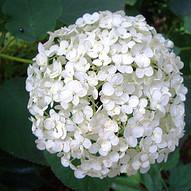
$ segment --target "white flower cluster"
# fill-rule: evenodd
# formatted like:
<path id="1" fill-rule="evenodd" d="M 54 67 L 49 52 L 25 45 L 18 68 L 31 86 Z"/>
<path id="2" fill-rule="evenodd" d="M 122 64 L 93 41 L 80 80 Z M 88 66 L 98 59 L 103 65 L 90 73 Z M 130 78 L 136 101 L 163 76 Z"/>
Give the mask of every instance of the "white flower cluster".
<path id="1" fill-rule="evenodd" d="M 28 77 L 26 81 L 26 88 L 30 93 L 28 108 L 33 117 L 31 119 L 33 124 L 32 131 L 37 138 L 36 142 L 38 149 L 54 153 L 61 158 L 61 162 L 64 167 L 70 167 L 78 179 L 87 176 L 98 177 L 102 178 L 107 176 L 112 177 L 125 173 L 132 175 L 139 171 L 143 173 L 147 172 L 152 163 L 166 161 L 169 153 L 174 151 L 184 133 L 184 103 L 187 90 L 184 86 L 180 70 L 183 66 L 181 59 L 172 52 L 173 43 L 156 33 L 155 29 L 147 24 L 144 17 L 140 15 L 135 17 L 127 16 L 121 11 L 113 13 L 106 11 L 87 14 L 76 20 L 75 24 L 60 29 L 50 34 L 49 40 L 44 44 L 39 43 L 37 55 L 34 59 L 34 63 L 28 67 Z"/>

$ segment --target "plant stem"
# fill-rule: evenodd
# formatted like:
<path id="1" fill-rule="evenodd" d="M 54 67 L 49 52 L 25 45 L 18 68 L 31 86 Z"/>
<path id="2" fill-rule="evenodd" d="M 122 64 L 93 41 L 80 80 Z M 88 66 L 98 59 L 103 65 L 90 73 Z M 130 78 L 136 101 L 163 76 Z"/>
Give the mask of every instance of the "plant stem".
<path id="1" fill-rule="evenodd" d="M 5 38 L 6 36 L 5 32 L 2 32 L 0 36 L 0 46 L 3 46 L 4 44 Z"/>
<path id="2" fill-rule="evenodd" d="M 97 105 L 95 103 L 93 98 L 89 97 L 88 98 L 92 104 L 93 108 L 93 112 L 95 113 L 97 109 Z"/>
<path id="3" fill-rule="evenodd" d="M 175 27 L 176 27 L 177 21 L 176 21 L 174 22 L 173 22 L 168 32 L 167 31 L 167 36 L 170 36 L 172 32 L 173 32 Z"/>
<path id="4" fill-rule="evenodd" d="M 182 51 L 191 50 L 191 47 L 183 47 L 179 49 Z"/>
<path id="5" fill-rule="evenodd" d="M 0 57 L 6 59 L 14 61 L 23 63 L 30 64 L 32 63 L 32 60 L 28 59 L 21 58 L 19 57 L 11 56 L 6 54 L 0 53 Z"/>
<path id="6" fill-rule="evenodd" d="M 102 82 L 96 86 L 96 89 L 98 89 L 105 83 L 103 82 Z"/>

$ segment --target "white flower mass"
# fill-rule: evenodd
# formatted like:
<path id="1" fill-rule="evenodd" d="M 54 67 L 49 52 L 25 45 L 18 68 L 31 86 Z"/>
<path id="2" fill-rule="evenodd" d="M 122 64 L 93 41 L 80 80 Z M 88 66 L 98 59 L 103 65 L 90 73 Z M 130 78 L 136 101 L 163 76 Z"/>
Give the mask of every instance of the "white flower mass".
<path id="1" fill-rule="evenodd" d="M 39 43 L 37 56 L 33 60 L 33 64 L 28 67 L 28 77 L 26 81 L 26 89 L 30 94 L 28 108 L 31 114 L 32 128 L 33 133 L 37 138 L 36 143 L 38 149 L 45 150 L 60 157 L 63 167 L 70 167 L 74 172 L 75 177 L 80 178 L 87 176 L 103 178 L 116 176 L 122 173 L 133 176 L 138 171 L 142 173 L 147 172 L 152 164 L 166 161 L 169 153 L 174 151 L 184 133 L 184 118 L 185 112 L 184 107 L 185 95 L 187 91 L 183 84 L 183 78 L 180 71 L 184 64 L 172 50 L 173 44 L 170 40 L 166 40 L 162 35 L 157 33 L 154 28 L 148 25 L 142 15 L 134 16 L 126 16 L 122 10 L 114 13 L 107 11 L 82 15 L 74 24 L 49 33 L 49 39 L 45 44 Z"/>

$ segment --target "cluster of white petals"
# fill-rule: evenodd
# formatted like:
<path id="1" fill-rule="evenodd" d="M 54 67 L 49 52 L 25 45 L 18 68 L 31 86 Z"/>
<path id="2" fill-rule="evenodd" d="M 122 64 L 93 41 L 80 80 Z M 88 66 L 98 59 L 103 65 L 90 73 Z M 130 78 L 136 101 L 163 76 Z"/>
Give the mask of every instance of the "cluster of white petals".
<path id="1" fill-rule="evenodd" d="M 87 176 L 103 178 L 107 176 L 113 177 L 123 173 L 133 175 L 138 171 L 144 173 L 148 171 L 152 163 L 166 161 L 169 153 L 174 151 L 184 133 L 184 103 L 187 90 L 184 86 L 180 70 L 183 66 L 181 59 L 172 52 L 173 43 L 156 32 L 154 28 L 147 24 L 144 17 L 140 15 L 134 17 L 125 15 L 123 11 L 112 13 L 107 11 L 90 14 L 86 14 L 76 20 L 75 24 L 60 29 L 50 34 L 50 39 L 46 43 L 38 45 L 38 53 L 34 60 L 33 64 L 28 67 L 28 77 L 26 81 L 26 88 L 30 95 L 28 108 L 32 116 L 32 131 L 37 138 L 36 142 L 38 149 L 54 153 L 61 158 L 61 162 L 64 167 L 70 167 L 78 179 Z"/>

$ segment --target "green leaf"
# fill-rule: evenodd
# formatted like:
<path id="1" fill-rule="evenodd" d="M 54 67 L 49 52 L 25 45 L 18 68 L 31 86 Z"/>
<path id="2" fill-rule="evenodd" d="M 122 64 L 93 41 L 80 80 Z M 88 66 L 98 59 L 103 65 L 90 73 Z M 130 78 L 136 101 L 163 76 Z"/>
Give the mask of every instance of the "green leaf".
<path id="1" fill-rule="evenodd" d="M 179 47 L 175 46 L 174 46 L 173 50 L 176 55 L 179 55 L 181 51 L 181 49 Z"/>
<path id="2" fill-rule="evenodd" d="M 62 11 L 61 0 L 14 0 L 14 6 L 12 0 L 7 0 L 4 5 L 3 7 L 3 11 L 8 17 L 9 15 L 9 20 L 7 24 L 6 25 L 7 30 L 17 37 L 20 38 L 27 40 L 37 40 L 41 38 L 49 31 L 54 30 L 56 23 L 57 18 L 60 16 Z"/>
<path id="3" fill-rule="evenodd" d="M 188 75 L 191 74 L 190 64 L 191 56 L 191 35 L 189 34 L 182 34 L 175 32 L 171 37 L 171 39 L 175 44 L 176 47 L 178 47 L 180 52 L 179 55 L 181 58 L 181 59 L 184 63 L 184 69 L 183 67 L 182 71 L 184 75 Z"/>
<path id="4" fill-rule="evenodd" d="M 126 12 L 128 16 L 135 16 L 139 14 L 140 14 L 139 9 L 138 11 L 139 8 L 135 6 L 133 6 L 127 5 L 126 8 Z"/>
<path id="5" fill-rule="evenodd" d="M 186 132 L 191 133 L 191 108 L 190 110 L 191 106 L 191 76 L 185 76 L 184 79 L 184 83 L 188 90 L 188 92 L 186 96 L 185 110 L 186 114 L 185 117 L 186 125 L 185 130 L 186 128 Z"/>
<path id="6" fill-rule="evenodd" d="M 28 98 L 27 94 L 25 90 L 25 78 L 16 78 L 18 79 L 13 79 L 5 82 L 1 88 L 0 86 L 0 98 L 1 102 L 0 113 L 0 119 L 1 123 L 0 130 L 0 148 L 14 155 L 19 158 L 25 159 L 39 164 L 45 164 L 45 161 L 42 152 L 38 151 L 35 144 L 34 140 L 35 140 L 31 130 L 31 124 L 28 118 L 29 114 L 27 110 L 27 106 Z"/>
<path id="7" fill-rule="evenodd" d="M 184 19 L 184 25 L 186 32 L 191 33 L 191 16 L 185 16 Z"/>
<path id="8" fill-rule="evenodd" d="M 168 162 L 165 162 L 161 163 L 160 168 L 160 170 L 169 170 L 173 168 L 178 164 L 180 156 L 179 149 L 175 149 L 177 150 L 169 154 L 167 161 Z"/>
<path id="9" fill-rule="evenodd" d="M 181 165 L 175 168 L 170 171 L 170 177 L 169 182 L 170 186 L 170 190 L 175 191 L 189 191 L 191 188 L 191 183 L 190 179 L 191 175 L 191 164 L 187 164 L 189 165 Z"/>
<path id="10" fill-rule="evenodd" d="M 111 185 L 113 179 L 109 178 L 102 179 L 96 178 L 86 177 L 82 179 L 77 179 L 74 177 L 74 173 L 71 169 L 67 168 L 65 168 L 61 165 L 60 158 L 53 154 L 49 154 L 48 152 L 45 152 L 45 157 L 55 175 L 57 176 L 57 178 L 61 180 L 64 184 L 65 185 L 75 190 L 76 191 L 108 191 Z"/>
<path id="11" fill-rule="evenodd" d="M 126 185 L 132 187 L 139 187 L 139 185 L 141 181 L 141 177 L 139 173 L 135 174 L 137 175 L 131 176 L 123 176 L 117 177 L 114 179 L 114 183 L 121 185 Z"/>
<path id="12" fill-rule="evenodd" d="M 33 171 L 37 165 L 28 161 L 17 158 L 7 153 L 0 150 L 0 172 L 6 172 L 15 173 L 26 172 Z M 41 167 L 42 169 L 42 166 L 38 166 Z"/>
<path id="13" fill-rule="evenodd" d="M 191 0 L 171 0 L 170 2 L 170 6 L 169 4 L 171 10 L 177 15 L 183 16 L 190 15 L 191 15 Z"/>
<path id="14" fill-rule="evenodd" d="M 159 167 L 159 165 L 155 164 L 156 165 L 152 165 L 148 173 L 144 174 L 142 174 L 142 182 L 148 190 L 149 191 L 161 191 L 163 187 L 163 179 L 162 179 Z"/>
<path id="15" fill-rule="evenodd" d="M 66 0 L 62 0 L 63 10 L 62 15 L 60 18 L 61 22 L 68 25 L 74 23 L 76 19 L 86 13 L 92 13 L 96 11 L 106 10 L 115 11 L 119 10 L 123 10 L 126 2 L 126 0 L 86 0 L 69 0 L 71 1 Z"/>
<path id="16" fill-rule="evenodd" d="M 132 191 L 137 191 L 141 190 L 139 189 L 141 181 L 141 177 L 139 173 L 135 174 L 137 175 L 131 176 L 124 176 L 116 177 L 114 180 L 113 185 L 112 183 L 112 188 L 116 191 L 127 191 L 125 190 Z"/>
<path id="17" fill-rule="evenodd" d="M 126 185 L 123 185 L 116 184 L 112 185 L 112 188 L 116 191 L 140 191 L 140 189 L 138 188 L 132 188 Z"/>
<path id="18" fill-rule="evenodd" d="M 126 0 L 126 4 L 132 6 L 134 6 L 136 4 L 137 0 Z"/>
<path id="19" fill-rule="evenodd" d="M 2 12 L 2 7 L 4 4 L 5 0 L 0 0 L 0 31 L 5 32 L 6 32 L 5 25 L 5 24 L 7 20 L 7 19 L 3 13 Z"/>
<path id="20" fill-rule="evenodd" d="M 149 191 L 155 191 L 155 186 L 153 182 L 152 178 L 150 174 L 146 173 L 147 174 L 142 175 L 142 182 Z"/>

